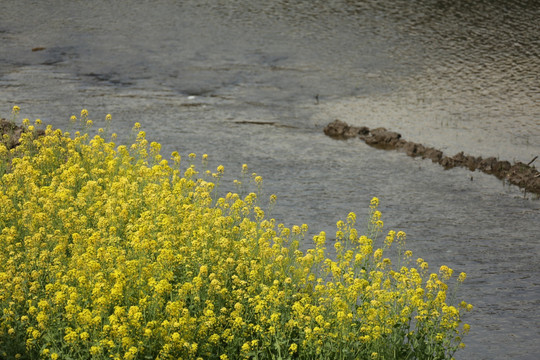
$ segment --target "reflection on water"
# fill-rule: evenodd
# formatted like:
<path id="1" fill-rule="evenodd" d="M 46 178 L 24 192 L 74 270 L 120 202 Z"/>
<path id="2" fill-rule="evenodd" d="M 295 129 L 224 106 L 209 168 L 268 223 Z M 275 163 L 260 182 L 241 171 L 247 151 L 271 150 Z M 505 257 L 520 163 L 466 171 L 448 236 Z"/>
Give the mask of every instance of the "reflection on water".
<path id="1" fill-rule="evenodd" d="M 537 350 L 540 291 L 537 283 L 540 223 L 540 204 L 488 175 L 461 170 L 444 171 L 441 167 L 398 153 L 375 150 L 358 141 L 337 142 L 324 136 L 322 127 L 336 118 L 358 125 L 383 126 L 402 133 L 406 139 L 442 148 L 448 155 L 462 150 L 472 155 L 527 162 L 540 153 L 539 28 L 540 6 L 534 1 L 353 1 L 157 1 L 148 2 L 62 1 L 54 5 L 32 1 L 4 2 L 0 18 L 0 111 L 5 118 L 14 104 L 21 105 L 24 116 L 65 127 L 70 116 L 86 106 L 98 125 L 106 113 L 112 113 L 116 128 L 124 136 L 135 121 L 142 121 L 149 138 L 163 142 L 165 153 L 173 151 L 208 153 L 216 166 L 222 162 L 232 179 L 244 162 L 265 178 L 265 191 L 278 194 L 278 203 L 272 215 L 282 222 L 308 223 L 312 234 L 322 230 L 332 234 L 336 221 L 352 211 L 364 216 L 370 197 L 376 195 L 381 199 L 385 225 L 408 232 L 412 250 L 435 265 L 444 263 L 470 275 L 463 292 L 477 308 L 468 320 L 473 330 L 459 359 L 531 359 Z M 290 127 L 241 123 L 254 121 L 269 122 Z"/>

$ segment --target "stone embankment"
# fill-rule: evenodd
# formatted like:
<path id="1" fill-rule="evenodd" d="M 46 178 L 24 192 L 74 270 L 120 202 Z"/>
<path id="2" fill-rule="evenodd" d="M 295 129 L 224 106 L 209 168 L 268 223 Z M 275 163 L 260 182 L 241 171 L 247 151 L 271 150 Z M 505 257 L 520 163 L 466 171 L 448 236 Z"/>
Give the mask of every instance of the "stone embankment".
<path id="1" fill-rule="evenodd" d="M 333 138 L 340 139 L 359 138 L 369 145 L 376 148 L 390 150 L 399 150 L 405 152 L 408 156 L 427 158 L 432 160 L 432 162 L 438 163 L 446 169 L 457 167 L 465 167 L 472 171 L 478 170 L 488 174 L 492 174 L 498 178 L 507 182 L 518 186 L 526 191 L 540 195 L 540 173 L 535 167 L 530 165 L 538 158 L 536 157 L 527 164 L 517 162 L 513 164 L 507 161 L 501 161 L 494 157 L 483 158 L 466 155 L 462 152 L 451 157 L 444 155 L 442 151 L 413 142 L 402 139 L 400 134 L 383 128 L 370 129 L 366 127 L 356 127 L 339 120 L 335 120 L 324 128 L 325 134 Z"/>

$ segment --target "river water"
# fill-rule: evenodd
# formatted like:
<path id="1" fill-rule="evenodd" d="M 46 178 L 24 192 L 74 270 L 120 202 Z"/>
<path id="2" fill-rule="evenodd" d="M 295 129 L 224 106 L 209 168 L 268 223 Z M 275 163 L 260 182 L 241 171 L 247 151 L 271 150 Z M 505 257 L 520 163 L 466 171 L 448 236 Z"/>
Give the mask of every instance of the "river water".
<path id="1" fill-rule="evenodd" d="M 12 105 L 20 105 L 22 116 L 67 129 L 69 116 L 86 107 L 98 127 L 108 112 L 113 116 L 114 129 L 125 139 L 135 121 L 141 122 L 149 140 L 162 142 L 164 155 L 177 150 L 187 159 L 187 153 L 208 154 L 212 168 L 222 163 L 231 179 L 239 173 L 243 162 L 264 178 L 264 192 L 279 196 L 271 216 L 288 225 L 308 223 L 311 235 L 323 231 L 333 234 L 336 222 L 352 211 L 365 218 L 371 196 L 379 197 L 386 229 L 406 230 L 410 248 L 437 269 L 442 263 L 469 274 L 461 293 L 476 307 L 464 320 L 472 325 L 464 350 L 457 353 L 457 359 L 536 359 L 540 348 L 540 202 L 487 174 L 457 168 L 447 171 L 430 161 L 411 158 L 400 152 L 376 150 L 357 140 L 335 141 L 322 134 L 323 126 L 337 118 L 355 125 L 387 128 L 401 133 L 405 139 L 436 147 L 451 155 L 460 151 L 473 155 L 528 162 L 540 153 L 540 6 L 537 1 L 404 1 L 316 1 L 232 1 L 54 1 L 0 1 L 0 116 L 9 118 Z"/>

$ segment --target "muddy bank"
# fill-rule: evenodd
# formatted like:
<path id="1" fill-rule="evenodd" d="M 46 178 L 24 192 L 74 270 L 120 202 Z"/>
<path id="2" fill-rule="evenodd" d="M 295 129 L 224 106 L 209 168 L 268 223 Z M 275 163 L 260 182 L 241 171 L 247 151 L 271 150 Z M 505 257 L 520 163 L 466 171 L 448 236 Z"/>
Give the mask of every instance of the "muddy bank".
<path id="1" fill-rule="evenodd" d="M 335 120 L 324 128 L 324 133 L 333 138 L 340 139 L 359 138 L 369 145 L 376 148 L 388 150 L 399 150 L 404 152 L 413 157 L 431 158 L 432 162 L 438 163 L 446 169 L 450 169 L 456 167 L 465 167 L 472 171 L 478 170 L 494 176 L 511 184 L 516 185 L 528 192 L 534 193 L 540 195 L 540 173 L 532 164 L 537 158 L 532 159 L 528 164 L 517 162 L 513 164 L 507 161 L 501 161 L 494 157 L 483 158 L 467 155 L 461 152 L 453 156 L 445 156 L 443 152 L 437 149 L 403 139 L 400 134 L 383 128 L 370 129 L 366 127 L 356 127 L 339 120 Z"/>

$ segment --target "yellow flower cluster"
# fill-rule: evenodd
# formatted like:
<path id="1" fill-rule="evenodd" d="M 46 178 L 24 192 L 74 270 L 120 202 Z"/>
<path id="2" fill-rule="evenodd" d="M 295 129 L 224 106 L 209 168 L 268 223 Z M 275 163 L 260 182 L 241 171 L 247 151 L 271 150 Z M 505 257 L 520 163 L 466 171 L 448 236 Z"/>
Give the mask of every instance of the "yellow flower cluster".
<path id="1" fill-rule="evenodd" d="M 330 257 L 324 232 L 314 237 L 314 247 L 304 252 L 298 249 L 308 225 L 286 227 L 266 217 L 255 193 L 215 196 L 215 184 L 199 177 L 190 154 L 190 165 L 182 172 L 178 152 L 172 155 L 173 166 L 159 154 L 160 144 L 148 142 L 141 130 L 132 146 L 116 145 L 98 136 L 79 135 L 75 137 L 48 127 L 44 136 L 38 138 L 31 132 L 23 133 L 20 145 L 13 149 L 0 148 L 0 230 L 0 358 L 53 359 L 275 359 L 342 359 L 395 358 L 449 359 L 462 344 L 461 339 L 470 326 L 460 326 L 461 311 L 473 307 L 463 301 L 458 307 L 447 304 L 448 282 L 453 271 L 444 265 L 437 274 L 427 272 L 428 264 L 421 259 L 411 267 L 412 252 L 404 250 L 405 233 L 390 231 L 380 246 L 377 240 L 383 226 L 376 197 L 370 202 L 371 214 L 366 235 L 358 235 L 355 213 L 339 222 L 335 242 L 336 256 Z M 403 255 L 392 261 L 386 254 L 395 242 Z M 253 176 L 257 187 L 263 178 Z M 218 180 L 224 168 L 217 167 Z M 466 278 L 461 274 L 458 284 Z"/>

